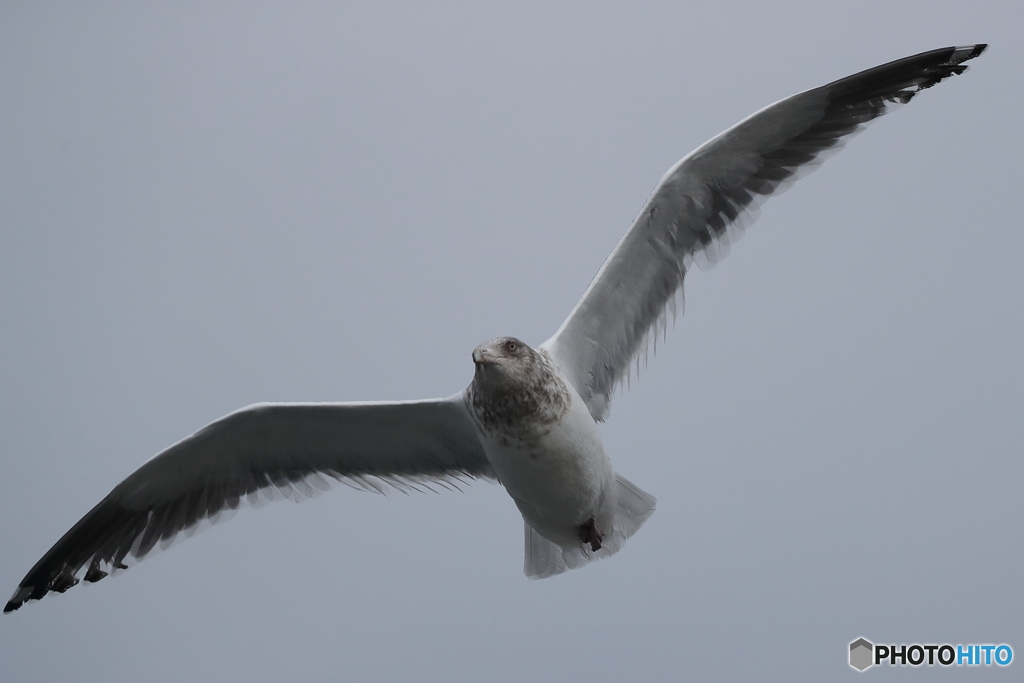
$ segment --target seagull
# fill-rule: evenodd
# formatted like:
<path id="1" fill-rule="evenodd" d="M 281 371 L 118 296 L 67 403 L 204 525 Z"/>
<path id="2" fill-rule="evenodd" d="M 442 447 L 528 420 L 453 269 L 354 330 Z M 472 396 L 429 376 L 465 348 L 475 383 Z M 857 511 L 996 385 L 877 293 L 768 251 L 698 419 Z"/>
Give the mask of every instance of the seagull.
<path id="1" fill-rule="evenodd" d="M 608 417 L 610 398 L 667 323 L 682 312 L 683 280 L 693 263 L 716 263 L 756 217 L 760 203 L 817 166 L 873 120 L 909 102 L 917 93 L 967 69 L 962 63 L 981 55 L 986 44 L 941 48 L 894 61 L 781 100 L 758 111 L 691 152 L 669 170 L 555 335 L 534 349 L 513 336 L 495 338 L 473 349 L 474 376 L 468 388 L 448 398 L 396 402 L 266 403 L 249 406 L 217 420 L 150 459 L 118 485 L 62 537 L 30 570 L 3 609 L 8 613 L 51 592 L 64 592 L 83 580 L 95 582 L 225 514 L 278 494 L 297 500 L 326 488 L 335 480 L 368 490 L 450 487 L 481 477 L 503 485 L 524 517 L 526 576 L 543 579 L 617 553 L 655 510 L 655 498 L 615 472 L 596 426 Z"/>

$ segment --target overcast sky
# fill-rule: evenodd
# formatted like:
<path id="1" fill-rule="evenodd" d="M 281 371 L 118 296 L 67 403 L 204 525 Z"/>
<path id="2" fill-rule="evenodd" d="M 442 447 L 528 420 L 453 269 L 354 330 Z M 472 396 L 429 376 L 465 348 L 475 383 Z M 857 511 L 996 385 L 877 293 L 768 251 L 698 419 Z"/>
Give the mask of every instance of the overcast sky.
<path id="1" fill-rule="evenodd" d="M 761 219 L 720 265 L 687 278 L 687 311 L 630 390 L 617 394 L 603 436 L 617 470 L 659 498 L 658 511 L 617 557 L 549 580 L 532 582 L 522 575 L 522 521 L 501 487 L 479 481 L 460 493 L 379 496 L 340 488 L 309 502 L 250 509 L 114 578 L 45 599 L 0 619 L 0 679 L 7 681 L 397 681 L 853 680 L 847 643 L 861 636 L 878 643 L 1009 643 L 1024 661 L 1024 462 L 1024 278 L 1020 199 L 1024 4 L 988 1 L 552 3 L 348 3 L 57 3 L 4 1 L 0 7 L 0 583 L 4 600 L 39 557 L 108 491 L 150 456 L 229 411 L 254 402 L 425 398 L 453 394 L 471 381 L 473 346 L 505 333 L 537 345 L 555 331 L 665 170 L 690 149 L 772 101 L 887 61 L 936 47 L 976 42 L 993 44 L 965 75 L 948 80 L 874 125 L 816 173 L 764 206 Z M 945 679 L 1013 674 L 952 668 L 929 673 Z M 875 680 L 906 680 L 911 672 L 882 668 L 865 673 Z"/>

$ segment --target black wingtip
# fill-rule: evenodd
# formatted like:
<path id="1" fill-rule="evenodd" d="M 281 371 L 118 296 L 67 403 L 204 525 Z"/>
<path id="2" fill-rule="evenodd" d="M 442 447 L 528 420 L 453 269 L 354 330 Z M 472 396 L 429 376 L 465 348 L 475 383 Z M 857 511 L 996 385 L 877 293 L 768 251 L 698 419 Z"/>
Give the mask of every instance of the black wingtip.
<path id="1" fill-rule="evenodd" d="M 972 59 L 980 55 L 987 50 L 989 44 L 977 44 L 973 45 L 958 46 L 954 48 L 954 52 L 949 62 L 955 64 Z"/>
<path id="2" fill-rule="evenodd" d="M 962 74 L 969 68 L 963 63 L 980 55 L 987 49 L 988 44 L 973 44 L 969 45 L 945 47 L 921 53 L 897 60 L 857 73 L 824 86 L 828 91 L 832 105 L 844 107 L 872 100 L 889 103 L 906 104 L 922 90 L 930 88 L 951 76 Z"/>
<path id="3" fill-rule="evenodd" d="M 3 611 L 7 613 L 15 611 L 27 602 L 39 599 L 45 595 L 46 591 L 38 591 L 34 585 L 20 585 L 6 605 Z"/>

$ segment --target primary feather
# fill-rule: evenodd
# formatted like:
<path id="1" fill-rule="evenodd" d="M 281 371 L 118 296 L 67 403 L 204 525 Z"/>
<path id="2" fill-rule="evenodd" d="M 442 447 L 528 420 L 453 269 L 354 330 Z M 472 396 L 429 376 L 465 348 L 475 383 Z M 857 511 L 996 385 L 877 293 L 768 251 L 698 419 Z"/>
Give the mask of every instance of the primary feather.
<path id="1" fill-rule="evenodd" d="M 728 252 L 729 245 L 752 220 L 759 203 L 842 147 L 843 142 L 873 120 L 910 101 L 918 92 L 967 69 L 962 63 L 983 53 L 986 44 L 938 49 L 898 60 L 783 99 L 762 109 L 694 150 L 667 172 L 558 332 L 541 346 L 556 358 L 598 421 L 607 418 L 611 395 L 668 314 L 682 311 L 684 277 L 694 260 L 703 258 L 714 264 Z"/>
<path id="2" fill-rule="evenodd" d="M 32 567 L 3 611 L 15 611 L 27 600 L 40 599 L 49 591 L 63 592 L 78 583 L 76 575 L 87 565 L 84 580 L 92 582 L 105 578 L 111 569 L 124 569 L 129 559 L 141 560 L 160 544 L 166 544 L 204 520 L 276 491 L 287 497 L 308 496 L 328 486 L 327 477 L 377 491 L 387 484 L 401 488 L 429 482 L 456 483 L 462 478 L 493 477 L 493 471 L 479 443 L 460 393 L 448 399 L 383 403 L 260 404 L 239 410 L 209 425 L 149 460 L 120 484 L 76 524 Z"/>

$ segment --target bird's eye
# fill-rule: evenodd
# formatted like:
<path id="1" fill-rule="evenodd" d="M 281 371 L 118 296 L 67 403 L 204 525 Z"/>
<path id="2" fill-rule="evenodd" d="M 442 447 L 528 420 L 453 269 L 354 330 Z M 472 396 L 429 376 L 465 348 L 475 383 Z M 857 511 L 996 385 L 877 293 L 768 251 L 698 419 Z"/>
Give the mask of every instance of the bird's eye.
<path id="1" fill-rule="evenodd" d="M 514 352 L 517 350 L 518 346 L 514 341 L 509 341 L 507 344 L 507 348 L 510 352 Z"/>

